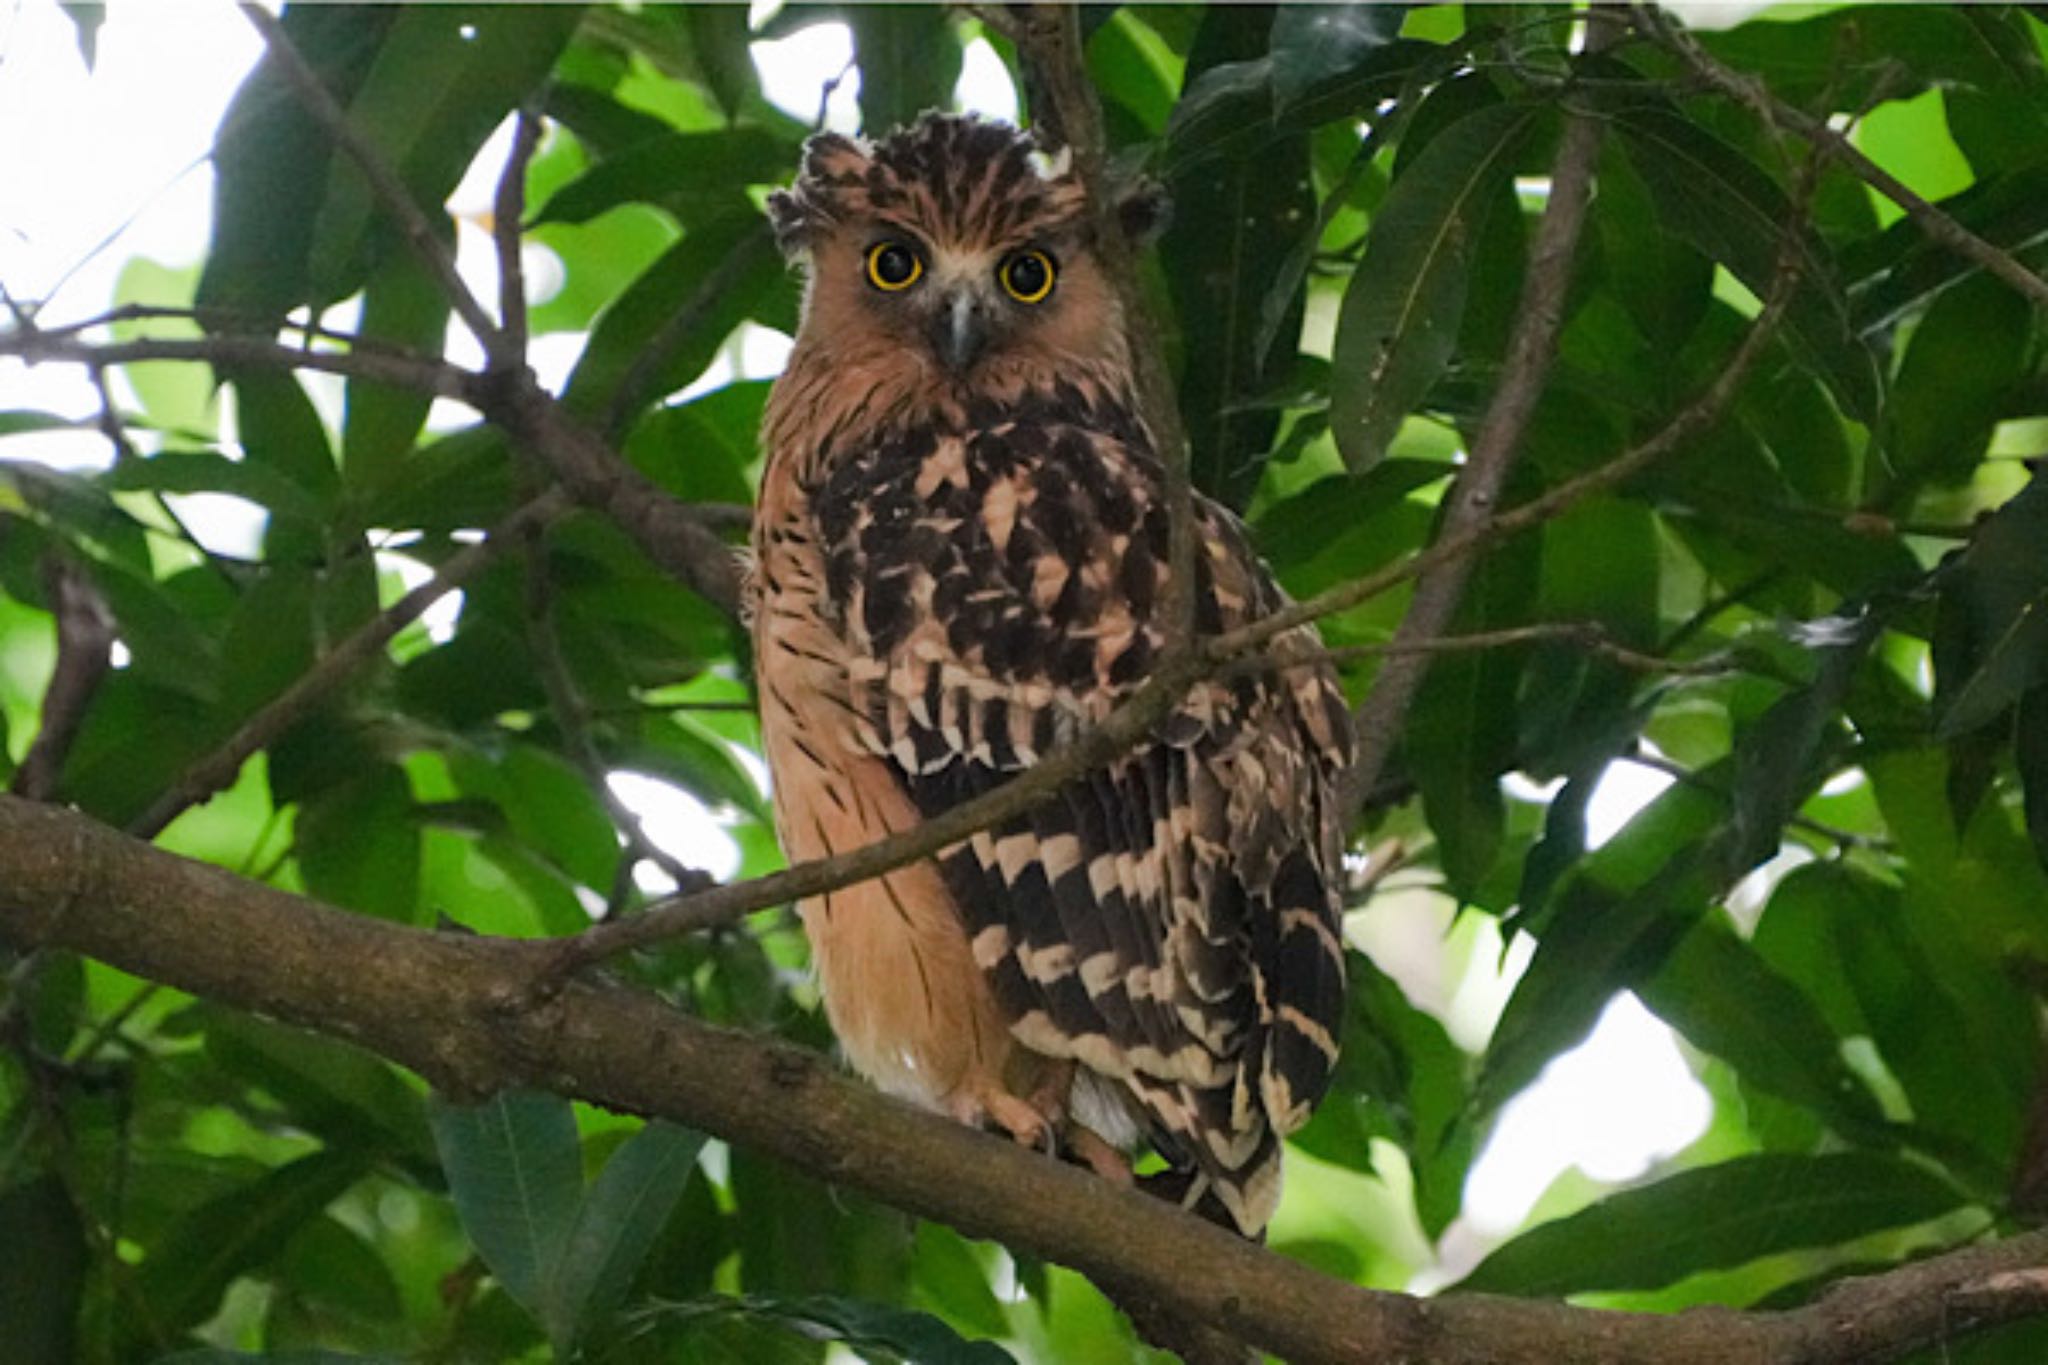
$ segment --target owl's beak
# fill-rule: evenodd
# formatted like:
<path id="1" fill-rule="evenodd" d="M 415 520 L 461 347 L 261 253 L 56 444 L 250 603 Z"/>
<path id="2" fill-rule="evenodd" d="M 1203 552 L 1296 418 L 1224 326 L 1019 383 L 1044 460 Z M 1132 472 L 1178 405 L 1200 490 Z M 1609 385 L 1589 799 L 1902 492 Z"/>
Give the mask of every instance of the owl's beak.
<path id="1" fill-rule="evenodd" d="M 934 350 L 948 368 L 956 373 L 965 373 L 984 348 L 988 339 L 989 321 L 987 310 L 971 288 L 959 287 L 942 296 L 939 309 L 930 322 L 930 339 Z"/>

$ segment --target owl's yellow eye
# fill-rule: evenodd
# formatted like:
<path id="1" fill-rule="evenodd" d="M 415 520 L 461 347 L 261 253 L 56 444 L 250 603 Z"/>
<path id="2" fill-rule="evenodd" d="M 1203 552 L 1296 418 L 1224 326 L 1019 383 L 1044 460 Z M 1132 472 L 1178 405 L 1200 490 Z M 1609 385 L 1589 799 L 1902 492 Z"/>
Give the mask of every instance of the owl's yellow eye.
<path id="1" fill-rule="evenodd" d="M 1056 273 L 1053 261 L 1045 252 L 1033 249 L 1015 253 L 1004 261 L 999 270 L 999 279 L 1007 293 L 1019 302 L 1033 304 L 1043 301 L 1052 291 Z"/>
<path id="2" fill-rule="evenodd" d="M 897 292 L 909 288 L 921 277 L 924 269 L 922 261 L 915 250 L 902 242 L 886 241 L 874 245 L 868 253 L 866 267 L 869 280 L 877 288 L 887 292 Z"/>

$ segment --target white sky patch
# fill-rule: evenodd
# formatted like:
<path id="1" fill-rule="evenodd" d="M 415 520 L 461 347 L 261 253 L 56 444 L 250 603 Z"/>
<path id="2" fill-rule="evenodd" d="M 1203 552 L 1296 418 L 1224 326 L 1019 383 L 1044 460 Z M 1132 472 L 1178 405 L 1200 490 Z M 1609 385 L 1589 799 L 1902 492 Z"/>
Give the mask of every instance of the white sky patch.
<path id="1" fill-rule="evenodd" d="M 703 871 L 720 880 L 729 880 L 740 868 L 740 850 L 710 808 L 694 796 L 665 780 L 629 770 L 618 770 L 608 774 L 607 784 L 614 795 L 641 820 L 643 831 L 653 843 L 687 866 Z M 635 877 L 640 888 L 654 895 L 675 889 L 673 882 L 657 868 L 643 863 Z"/>
<path id="2" fill-rule="evenodd" d="M 1551 1061 L 1539 1080 L 1506 1106 L 1487 1146 L 1473 1166 L 1465 1191 L 1464 1216 L 1477 1231 L 1503 1237 L 1521 1227 L 1543 1191 L 1564 1171 L 1575 1166 L 1595 1180 L 1612 1183 L 1639 1178 L 1658 1160 L 1678 1153 L 1704 1133 L 1712 1115 L 1712 1100 L 1693 1076 L 1668 1027 L 1651 1015 L 1631 993 L 1615 996 L 1584 1043 Z"/>
<path id="3" fill-rule="evenodd" d="M 1606 767 L 1587 803 L 1586 816 L 1586 845 L 1589 850 L 1598 848 L 1618 833 L 1641 811 L 1672 785 L 1675 779 L 1663 771 L 1625 760 L 1617 760 Z M 1654 748 L 1644 741 L 1645 752 L 1654 753 Z"/>
<path id="4" fill-rule="evenodd" d="M 261 557 L 262 538 L 269 515 L 261 506 L 236 496 L 220 493 L 202 492 L 187 494 L 167 494 L 165 499 L 197 541 L 209 552 L 238 559 L 255 560 Z"/>
<path id="5" fill-rule="evenodd" d="M 753 42 L 751 52 L 765 97 L 784 112 L 809 124 L 818 117 L 820 99 L 828 85 L 844 73 L 826 104 L 825 128 L 850 135 L 859 129 L 859 73 L 849 66 L 854 53 L 851 30 L 845 23 L 827 22 L 809 25 L 782 39 Z"/>
<path id="6" fill-rule="evenodd" d="M 1017 91 L 1007 69 L 991 44 L 982 38 L 976 38 L 965 45 L 961 72 L 954 94 L 955 103 L 961 111 L 975 113 L 1014 124 L 1018 120 L 1019 106 Z"/>
<path id="7" fill-rule="evenodd" d="M 452 637 L 462 610 L 464 594 L 458 589 L 441 596 L 422 613 L 418 621 L 430 640 L 436 644 L 444 643 Z M 376 555 L 378 569 L 391 572 L 398 577 L 404 590 L 409 592 L 430 580 L 433 572 L 428 566 L 401 552 L 381 552 Z"/>

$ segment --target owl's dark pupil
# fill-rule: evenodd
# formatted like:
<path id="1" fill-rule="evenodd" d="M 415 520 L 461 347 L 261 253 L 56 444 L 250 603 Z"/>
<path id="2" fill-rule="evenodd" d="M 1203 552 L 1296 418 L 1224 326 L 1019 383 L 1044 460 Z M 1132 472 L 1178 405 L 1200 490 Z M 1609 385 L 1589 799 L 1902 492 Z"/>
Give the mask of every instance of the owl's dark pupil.
<path id="1" fill-rule="evenodd" d="M 1026 255 L 1014 259 L 1009 265 L 1009 285 L 1016 293 L 1026 296 L 1038 295 L 1047 285 L 1047 268 L 1043 258 L 1036 255 Z"/>
<path id="2" fill-rule="evenodd" d="M 904 284 L 911 278 L 915 269 L 915 258 L 908 249 L 899 245 L 890 245 L 882 248 L 874 257 L 874 270 L 879 280 L 886 284 Z"/>

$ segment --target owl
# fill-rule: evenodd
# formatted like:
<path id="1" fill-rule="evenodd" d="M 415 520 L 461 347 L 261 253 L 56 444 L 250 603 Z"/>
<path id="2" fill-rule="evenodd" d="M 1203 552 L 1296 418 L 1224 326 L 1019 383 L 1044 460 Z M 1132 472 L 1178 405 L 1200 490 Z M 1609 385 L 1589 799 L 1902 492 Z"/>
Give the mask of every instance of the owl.
<path id="1" fill-rule="evenodd" d="M 1146 681 L 1165 646 L 1169 530 L 1160 456 L 1137 406 L 1118 297 L 1097 256 L 1094 219 L 1080 178 L 1006 124 L 935 114 L 872 144 L 828 133 L 809 141 L 797 183 L 768 201 L 778 241 L 807 274 L 802 326 L 764 415 L 765 465 L 754 524 L 753 626 L 763 731 L 780 836 L 794 860 L 841 853 L 912 828 L 1056 753 Z M 1351 754 L 1350 715 L 1327 667 L 1240 672 L 1195 686 L 1144 744 L 1029 811 L 919 863 L 801 904 L 826 1012 L 850 1064 L 882 1089 L 1131 1181 L 1130 1153 L 1149 1145 L 1168 1163 L 1147 1185 L 1254 1238 L 1279 1199 L 1281 1138 L 1304 1123 L 1336 1064 L 1344 984 L 1338 901 L 1342 827 L 1336 783 Z M 1219 632 L 1263 616 L 1285 601 L 1231 513 L 1199 497 L 1194 591 L 1200 631 Z M 1139 227 L 1151 201 L 1136 195 L 1119 212 Z"/>

